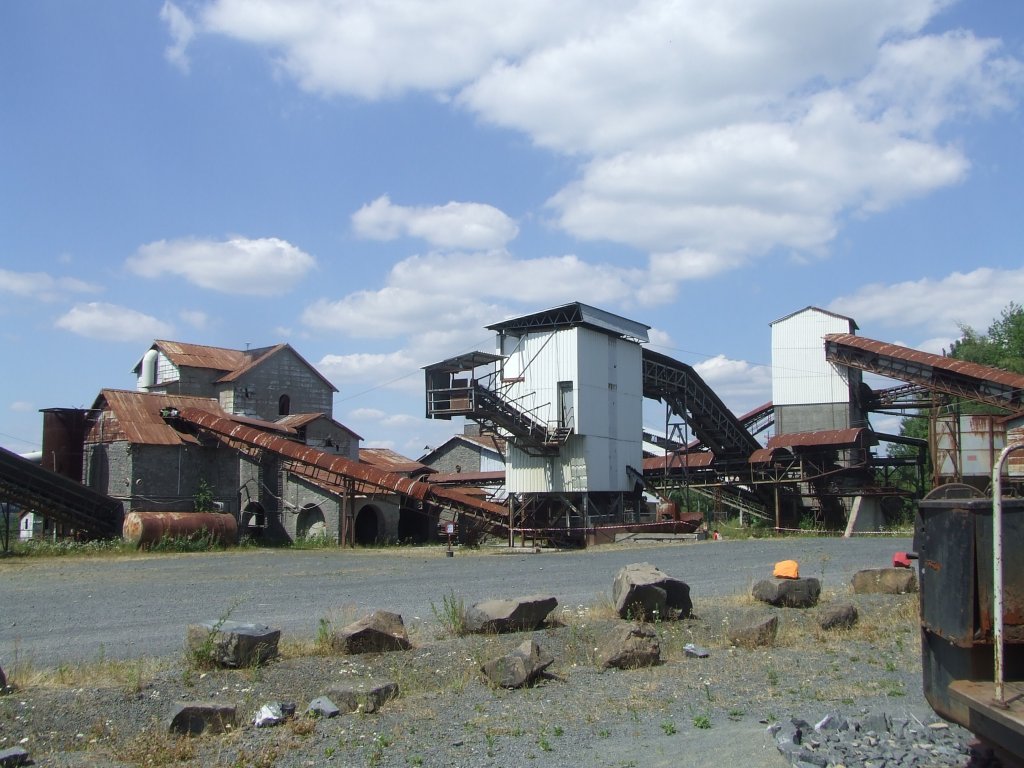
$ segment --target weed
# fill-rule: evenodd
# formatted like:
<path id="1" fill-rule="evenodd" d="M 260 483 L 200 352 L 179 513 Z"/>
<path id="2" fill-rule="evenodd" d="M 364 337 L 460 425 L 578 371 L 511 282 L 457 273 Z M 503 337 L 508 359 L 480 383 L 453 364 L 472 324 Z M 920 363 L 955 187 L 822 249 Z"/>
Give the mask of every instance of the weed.
<path id="1" fill-rule="evenodd" d="M 409 763 L 414 766 L 421 766 L 424 764 L 424 760 L 422 756 L 418 755 L 414 755 L 409 758 Z"/>
<path id="2" fill-rule="evenodd" d="M 195 669 L 214 669 L 218 664 L 221 629 L 240 604 L 240 601 L 235 601 L 223 612 L 200 643 L 190 646 L 186 652 L 186 662 Z"/>
<path id="3" fill-rule="evenodd" d="M 545 752 L 549 752 L 553 749 L 546 735 L 542 732 L 537 739 L 537 744 L 540 749 Z"/>
<path id="4" fill-rule="evenodd" d="M 734 721 L 742 719 L 745 714 L 744 710 L 736 708 L 728 710 L 728 715 L 729 719 Z"/>
<path id="5" fill-rule="evenodd" d="M 705 714 L 694 716 L 693 721 L 694 728 L 703 729 L 707 729 L 711 728 L 711 724 L 710 717 Z"/>
<path id="6" fill-rule="evenodd" d="M 671 721 L 663 721 L 660 726 L 663 732 L 667 735 L 675 735 L 677 731 L 676 725 Z"/>
<path id="7" fill-rule="evenodd" d="M 611 735 L 610 730 L 606 728 L 599 730 L 597 734 L 599 738 L 610 738 Z"/>
<path id="8" fill-rule="evenodd" d="M 556 737 L 560 737 L 564 735 L 564 730 L 562 726 L 556 725 L 553 729 L 553 733 Z"/>
<path id="9" fill-rule="evenodd" d="M 455 595 L 453 590 L 447 595 L 443 596 L 440 608 L 431 601 L 431 610 L 436 620 L 447 634 L 454 636 L 463 636 L 467 634 L 466 621 L 466 614 L 463 600 Z"/>
<path id="10" fill-rule="evenodd" d="M 779 676 L 777 670 L 771 667 L 769 667 L 766 673 L 766 676 L 768 685 L 773 687 L 778 685 L 779 681 Z"/>
<path id="11" fill-rule="evenodd" d="M 496 738 L 491 729 L 487 729 L 484 734 L 486 745 L 486 753 L 488 757 L 494 757 L 494 749 Z"/>

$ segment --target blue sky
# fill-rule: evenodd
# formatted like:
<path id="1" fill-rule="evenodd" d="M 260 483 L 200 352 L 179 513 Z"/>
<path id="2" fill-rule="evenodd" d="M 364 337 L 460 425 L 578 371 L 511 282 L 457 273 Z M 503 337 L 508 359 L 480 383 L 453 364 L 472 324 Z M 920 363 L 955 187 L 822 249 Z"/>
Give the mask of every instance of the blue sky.
<path id="1" fill-rule="evenodd" d="M 146 0 L 11 0 L 0 4 L 0 349 L 7 364 L 0 379 L 0 445 L 22 453 L 40 447 L 41 408 L 89 406 L 101 387 L 134 388 L 131 369 L 155 337 L 237 348 L 289 342 L 340 388 L 334 416 L 374 444 L 416 456 L 451 433 L 453 424 L 424 420 L 421 366 L 490 343 L 486 324 L 578 299 L 651 325 L 654 348 L 694 365 L 737 413 L 770 398 L 770 321 L 811 304 L 852 316 L 865 336 L 938 352 L 959 334 L 958 323 L 984 329 L 1009 301 L 1024 301 L 1021 194 L 1024 183 L 1024 4 L 1011 0 L 954 3 L 941 0 L 579 0 L 546 1 Z"/>

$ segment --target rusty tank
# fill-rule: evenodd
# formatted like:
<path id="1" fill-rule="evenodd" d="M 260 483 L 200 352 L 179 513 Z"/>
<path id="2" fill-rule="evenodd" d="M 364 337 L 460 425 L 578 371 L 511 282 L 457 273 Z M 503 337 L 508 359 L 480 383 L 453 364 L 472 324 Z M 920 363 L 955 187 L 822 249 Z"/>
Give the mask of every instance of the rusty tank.
<path id="1" fill-rule="evenodd" d="M 145 512 L 133 511 L 125 516 L 122 533 L 124 540 L 141 548 L 149 547 L 164 539 L 210 537 L 217 543 L 231 545 L 236 543 L 238 533 L 237 522 L 233 515 L 224 513 L 178 512 Z"/>

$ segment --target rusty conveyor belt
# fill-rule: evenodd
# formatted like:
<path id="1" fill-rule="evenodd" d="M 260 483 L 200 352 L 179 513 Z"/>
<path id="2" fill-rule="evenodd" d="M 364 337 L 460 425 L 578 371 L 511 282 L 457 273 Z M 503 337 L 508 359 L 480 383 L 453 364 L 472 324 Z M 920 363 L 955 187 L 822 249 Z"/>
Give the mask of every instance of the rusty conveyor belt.
<path id="1" fill-rule="evenodd" d="M 430 503 L 449 508 L 479 520 L 492 534 L 508 536 L 507 509 L 503 506 L 478 499 L 454 489 L 439 487 L 316 449 L 233 421 L 196 408 L 184 408 L 178 413 L 181 419 L 201 429 L 229 439 L 234 442 L 273 452 L 287 458 L 304 476 L 321 478 L 326 482 L 338 484 L 342 481 L 349 480 L 420 502 Z"/>

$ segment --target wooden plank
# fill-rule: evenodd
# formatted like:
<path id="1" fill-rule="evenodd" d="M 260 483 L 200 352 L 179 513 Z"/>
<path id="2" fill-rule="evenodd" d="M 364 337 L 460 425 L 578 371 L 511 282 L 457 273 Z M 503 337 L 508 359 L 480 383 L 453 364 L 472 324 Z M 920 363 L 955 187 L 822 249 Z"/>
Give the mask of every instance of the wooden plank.
<path id="1" fill-rule="evenodd" d="M 956 680 L 948 686 L 951 699 L 958 700 L 969 709 L 980 713 L 1001 725 L 1019 734 L 1024 734 L 1024 682 L 1016 681 L 1004 683 L 1004 693 L 1007 704 L 1005 708 L 995 703 L 995 682 L 983 681 Z"/>

